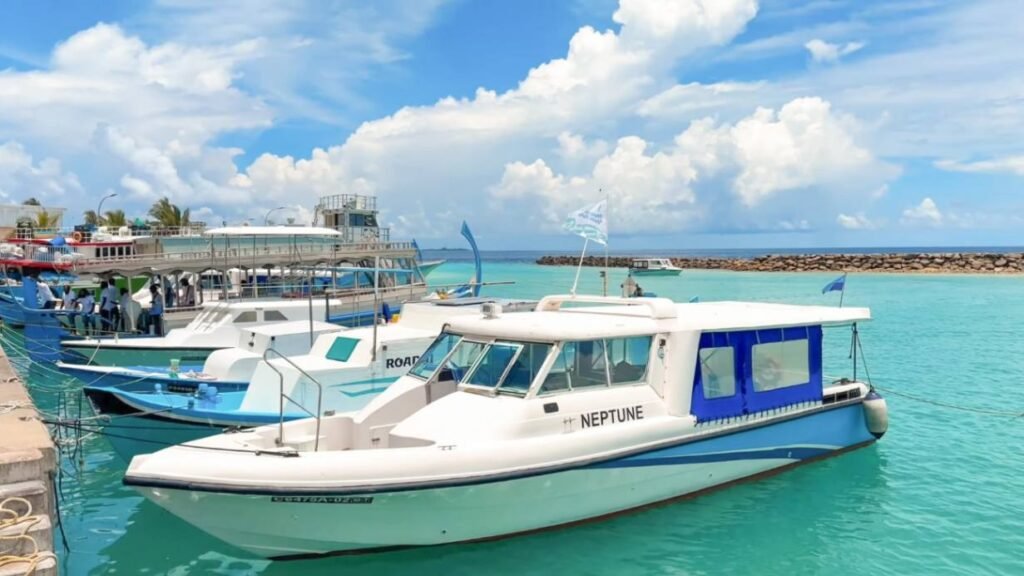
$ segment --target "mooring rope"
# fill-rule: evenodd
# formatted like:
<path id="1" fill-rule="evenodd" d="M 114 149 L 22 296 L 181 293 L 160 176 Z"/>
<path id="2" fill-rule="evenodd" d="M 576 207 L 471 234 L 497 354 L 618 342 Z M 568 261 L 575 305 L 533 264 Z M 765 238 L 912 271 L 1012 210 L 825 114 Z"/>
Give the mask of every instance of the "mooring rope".
<path id="1" fill-rule="evenodd" d="M 56 561 L 56 555 L 49 551 L 40 551 L 39 545 L 35 538 L 29 534 L 33 527 L 43 521 L 45 517 L 41 515 L 34 515 L 31 502 L 21 497 L 11 497 L 0 502 L 0 531 L 15 526 L 20 526 L 20 533 L 10 536 L 0 536 L 0 541 L 23 541 L 29 543 L 32 549 L 32 553 L 20 555 L 16 554 L 0 555 L 0 569 L 16 565 L 25 564 L 24 573 L 28 576 L 35 573 L 41 563 L 49 559 Z M 25 510 L 21 512 L 9 508 L 9 504 L 21 504 Z"/>

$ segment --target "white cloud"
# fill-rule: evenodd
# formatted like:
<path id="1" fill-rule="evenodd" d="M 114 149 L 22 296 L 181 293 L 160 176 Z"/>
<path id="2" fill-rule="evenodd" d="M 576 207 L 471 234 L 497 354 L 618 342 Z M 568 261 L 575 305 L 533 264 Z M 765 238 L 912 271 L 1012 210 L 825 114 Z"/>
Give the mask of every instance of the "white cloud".
<path id="1" fill-rule="evenodd" d="M 435 22 L 437 14 L 452 0 L 378 0 L 371 2 L 296 0 L 282 3 L 276 0 L 220 0 L 213 2 L 198 0 L 159 0 L 139 24 L 155 36 L 172 38 L 177 43 L 206 47 L 211 44 L 233 44 L 258 38 L 264 49 L 259 58 L 240 62 L 236 68 L 244 74 L 240 85 L 260 93 L 275 109 L 279 117 L 300 117 L 330 124 L 348 123 L 353 113 L 366 111 L 374 105 L 360 94 L 359 87 L 377 71 L 386 73 L 411 57 L 400 46 L 425 31 Z"/>
<path id="2" fill-rule="evenodd" d="M 429 198 L 431 209 L 501 223 L 504 217 L 470 211 L 481 200 L 478 191 L 496 185 L 494 194 L 508 199 L 523 181 L 561 191 L 567 198 L 565 205 L 584 194 L 573 177 L 559 178 L 549 163 L 515 163 L 520 158 L 534 158 L 557 143 L 556 153 L 562 162 L 591 170 L 587 182 L 596 179 L 618 182 L 639 178 L 628 166 L 640 163 L 655 171 L 658 187 L 665 172 L 686 171 L 644 151 L 645 141 L 620 140 L 611 154 L 603 138 L 590 137 L 596 130 L 617 135 L 616 125 L 628 117 L 637 103 L 671 83 L 672 64 L 703 47 L 725 43 L 739 33 L 758 10 L 755 0 L 686 0 L 669 3 L 662 0 L 624 0 L 613 18 L 622 26 L 616 31 L 582 27 L 571 37 L 566 55 L 534 67 L 516 87 L 501 94 L 480 87 L 472 98 L 443 98 L 432 106 L 406 107 L 389 116 L 362 124 L 342 145 L 323 151 L 331 167 L 334 189 L 348 189 L 358 181 L 388 197 L 388 204 L 400 206 L 395 217 L 408 213 L 421 198 Z M 251 167 L 244 172 L 256 190 L 277 187 L 304 194 L 295 183 L 284 187 L 275 171 L 261 172 Z M 296 171 L 315 171 L 320 169 L 288 158 Z M 256 163 L 270 163 L 274 156 L 266 155 Z M 638 189 L 631 193 L 638 196 L 652 192 Z M 666 187 L 678 190 L 678 180 Z"/>
<path id="3" fill-rule="evenodd" d="M 697 113 L 702 114 L 712 110 L 717 111 L 732 107 L 739 107 L 749 110 L 749 102 L 766 83 L 759 81 L 757 82 L 722 82 L 703 84 L 695 82 L 673 86 L 641 102 L 637 109 L 638 114 L 644 117 L 663 119 L 670 117 L 684 117 Z"/>
<path id="4" fill-rule="evenodd" d="M 840 213 L 835 220 L 842 228 L 849 230 L 871 230 L 877 228 L 877 223 L 867 218 L 863 212 L 850 215 Z"/>
<path id="5" fill-rule="evenodd" d="M 858 128 L 856 122 L 850 117 L 832 113 L 830 104 L 818 98 L 800 98 L 787 103 L 777 113 L 761 107 L 750 117 L 737 123 L 732 131 L 741 170 L 734 187 L 745 205 L 754 206 L 779 191 L 827 183 L 842 185 L 867 166 L 877 166 L 884 173 L 876 175 L 884 181 L 893 178 L 899 172 L 896 168 L 877 162 L 869 150 L 856 144 L 854 137 Z"/>
<path id="6" fill-rule="evenodd" d="M 515 162 L 507 164 L 500 181 L 489 189 L 501 212 L 526 213 L 553 232 L 567 212 L 607 194 L 611 199 L 610 211 L 613 230 L 622 233 L 650 233 L 676 231 L 693 226 L 804 231 L 813 228 L 812 221 L 834 206 L 860 206 L 873 199 L 876 191 L 899 170 L 879 160 L 855 142 L 856 125 L 843 116 L 833 113 L 828 103 L 811 98 L 794 100 L 777 112 L 763 108 L 734 124 L 717 124 L 710 118 L 695 121 L 663 150 L 653 152 L 651 144 L 636 136 L 621 138 L 613 152 L 596 161 L 589 173 L 576 176 L 558 173 L 541 158 L 531 163 Z"/>
<path id="7" fill-rule="evenodd" d="M 925 197 L 918 205 L 905 209 L 902 214 L 901 222 L 905 224 L 921 224 L 931 226 L 940 226 L 943 222 L 943 215 L 934 201 L 929 197 Z"/>
<path id="8" fill-rule="evenodd" d="M 560 133 L 557 138 L 558 146 L 558 153 L 561 158 L 566 161 L 576 161 L 596 158 L 602 156 L 607 152 L 608 146 L 607 142 L 599 139 L 589 142 L 582 136 L 566 130 Z"/>
<path id="9" fill-rule="evenodd" d="M 257 43 L 249 42 L 200 50 L 169 43 L 148 47 L 138 38 L 127 34 L 117 25 L 99 24 L 74 35 L 56 47 L 48 70 L 23 72 L 14 70 L 0 71 L 0 133 L 11 132 L 43 142 L 56 149 L 80 152 L 89 149 L 94 134 L 102 126 L 112 126 L 149 145 L 197 146 L 224 132 L 270 126 L 271 115 L 260 100 L 247 95 L 232 87 L 235 64 L 257 54 Z"/>
<path id="10" fill-rule="evenodd" d="M 843 45 L 830 43 L 819 39 L 812 39 L 804 45 L 815 62 L 835 63 L 842 57 L 853 53 L 863 48 L 867 44 L 863 42 L 849 42 Z"/>
<path id="11" fill-rule="evenodd" d="M 1009 173 L 1024 176 L 1024 155 L 1015 155 L 979 161 L 969 162 L 962 162 L 951 160 L 940 160 L 933 163 L 937 168 L 948 171 L 971 173 Z"/>
<path id="12" fill-rule="evenodd" d="M 46 158 L 36 161 L 19 142 L 7 141 L 0 145 L 0 197 L 12 201 L 19 202 L 30 197 L 43 201 L 64 201 L 67 193 L 82 193 L 83 189 L 76 174 L 64 171 L 60 161 L 53 158 Z"/>

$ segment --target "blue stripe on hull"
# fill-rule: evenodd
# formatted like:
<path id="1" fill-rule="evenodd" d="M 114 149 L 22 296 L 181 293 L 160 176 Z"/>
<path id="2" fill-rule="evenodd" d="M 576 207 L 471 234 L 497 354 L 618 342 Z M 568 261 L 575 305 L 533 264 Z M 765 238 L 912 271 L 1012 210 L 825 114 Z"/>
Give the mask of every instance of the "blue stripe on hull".
<path id="1" fill-rule="evenodd" d="M 705 454 L 689 456 L 677 456 L 655 457 L 631 460 L 621 460 L 594 465 L 589 468 L 615 468 L 676 465 L 724 462 L 740 460 L 783 459 L 792 459 L 801 460 L 818 457 L 835 450 L 831 448 L 796 447 L 786 447 L 764 450 L 759 450 Z"/>
<path id="2" fill-rule="evenodd" d="M 754 459 L 786 459 L 799 460 L 821 456 L 829 452 L 873 440 L 864 420 L 863 407 L 859 404 L 813 414 L 730 434 L 697 441 L 595 464 L 589 467 L 609 468 L 669 465 Z"/>

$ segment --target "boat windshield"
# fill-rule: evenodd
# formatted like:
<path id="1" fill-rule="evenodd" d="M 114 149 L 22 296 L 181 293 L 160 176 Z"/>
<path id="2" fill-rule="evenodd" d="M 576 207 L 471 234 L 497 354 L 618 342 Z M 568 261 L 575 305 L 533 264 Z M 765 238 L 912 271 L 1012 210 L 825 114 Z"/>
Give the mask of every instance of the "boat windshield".
<path id="1" fill-rule="evenodd" d="M 465 378 L 461 380 L 462 384 L 495 390 L 500 393 L 505 393 L 522 396 L 526 394 L 541 368 L 553 345 L 544 343 L 521 343 L 497 341 L 490 344 Z"/>
<path id="2" fill-rule="evenodd" d="M 455 346 L 461 340 L 461 336 L 444 332 L 442 332 L 426 351 L 422 354 L 414 367 L 410 370 L 410 374 L 424 380 L 428 379 L 437 369 L 449 354 Z"/>
<path id="3" fill-rule="evenodd" d="M 435 341 L 409 373 L 421 379 L 427 379 L 440 369 L 442 380 L 453 380 L 460 384 L 520 396 L 525 395 L 538 374 L 552 348 L 552 344 L 503 341 L 482 342 L 443 332 Z"/>

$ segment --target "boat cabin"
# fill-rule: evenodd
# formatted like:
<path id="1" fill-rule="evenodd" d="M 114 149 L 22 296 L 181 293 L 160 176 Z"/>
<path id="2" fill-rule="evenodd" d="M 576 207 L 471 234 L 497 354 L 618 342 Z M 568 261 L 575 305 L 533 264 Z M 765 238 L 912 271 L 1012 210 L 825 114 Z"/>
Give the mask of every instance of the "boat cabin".
<path id="1" fill-rule="evenodd" d="M 453 320 L 408 375 L 436 385 L 446 393 L 457 391 L 482 396 L 516 398 L 542 405 L 543 413 L 572 417 L 567 429 L 582 429 L 657 415 L 691 416 L 696 424 L 723 421 L 824 401 L 822 362 L 823 327 L 871 319 L 867 309 L 733 302 L 677 304 L 663 298 L 637 299 L 570 297 L 546 297 L 535 312 L 496 318 L 461 318 Z M 595 392 L 610 392 L 604 398 Z"/>

